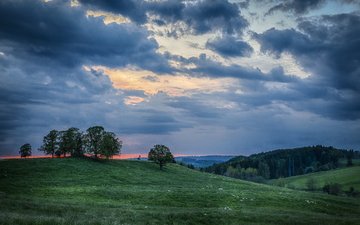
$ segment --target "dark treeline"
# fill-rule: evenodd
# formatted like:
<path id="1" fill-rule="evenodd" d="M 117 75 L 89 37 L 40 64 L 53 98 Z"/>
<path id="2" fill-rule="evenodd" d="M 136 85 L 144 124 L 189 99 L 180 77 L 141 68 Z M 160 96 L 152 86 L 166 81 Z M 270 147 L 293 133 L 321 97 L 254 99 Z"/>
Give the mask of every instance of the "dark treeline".
<path id="1" fill-rule="evenodd" d="M 352 158 L 359 158 L 359 152 L 351 150 L 344 150 L 331 147 L 326 147 L 319 145 L 318 146 L 314 146 L 291 149 L 286 149 L 276 150 L 268 152 L 250 155 L 249 157 L 242 156 L 236 157 L 226 162 L 218 164 L 205 168 L 205 171 L 208 172 L 232 177 L 242 179 L 257 181 L 261 182 L 265 179 L 271 179 L 300 175 L 312 172 L 328 170 L 338 168 L 340 159 L 347 159 L 347 166 L 352 166 Z"/>
<path id="2" fill-rule="evenodd" d="M 38 149 L 46 154 L 59 157 L 69 155 L 73 157 L 82 157 L 85 153 L 92 154 L 96 158 L 99 156 L 103 156 L 107 158 L 111 157 L 112 155 L 119 154 L 122 146 L 122 141 L 119 140 L 114 133 L 105 131 L 104 127 L 98 126 L 94 126 L 87 129 L 86 132 L 83 132 L 79 129 L 73 127 L 63 131 L 51 130 L 43 139 L 43 145 Z"/>

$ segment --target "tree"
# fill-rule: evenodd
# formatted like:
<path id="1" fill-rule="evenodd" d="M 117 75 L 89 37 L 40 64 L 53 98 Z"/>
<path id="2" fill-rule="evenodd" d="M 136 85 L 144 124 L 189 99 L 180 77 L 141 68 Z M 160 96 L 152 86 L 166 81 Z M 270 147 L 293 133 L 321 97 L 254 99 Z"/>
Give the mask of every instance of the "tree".
<path id="1" fill-rule="evenodd" d="M 114 133 L 110 132 L 105 132 L 103 135 L 100 147 L 100 154 L 104 156 L 108 159 L 111 156 L 117 154 L 119 154 L 122 146 L 122 141 L 119 140 Z"/>
<path id="2" fill-rule="evenodd" d="M 57 142 L 59 132 L 56 130 L 52 130 L 45 136 L 44 136 L 43 140 L 43 144 L 40 148 L 39 150 L 44 152 L 46 154 L 51 154 L 53 158 L 55 153 L 56 155 L 58 148 L 58 140 Z"/>
<path id="3" fill-rule="evenodd" d="M 354 150 L 349 150 L 346 154 L 347 161 L 347 165 L 348 167 L 353 166 L 352 157 L 353 159 L 354 154 Z"/>
<path id="4" fill-rule="evenodd" d="M 161 171 L 166 163 L 173 162 L 174 162 L 174 158 L 168 147 L 164 145 L 155 145 L 150 151 L 148 154 L 148 160 L 154 161 L 155 163 L 159 164 L 160 168 Z"/>
<path id="5" fill-rule="evenodd" d="M 269 179 L 270 177 L 270 169 L 268 165 L 265 161 L 261 161 L 260 163 L 259 161 L 258 172 L 259 170 L 259 175 L 266 179 Z"/>
<path id="6" fill-rule="evenodd" d="M 19 155 L 20 153 L 21 157 L 25 157 L 26 158 L 27 156 L 31 156 L 32 152 L 32 148 L 30 144 L 28 143 L 25 144 L 20 147 Z"/>
<path id="7" fill-rule="evenodd" d="M 72 154 L 70 155 L 78 157 L 83 155 L 83 152 L 82 135 L 79 129 L 74 127 L 71 127 L 65 131 L 61 131 L 59 135 L 59 149 L 61 153 L 65 156 L 68 153 Z"/>
<path id="8" fill-rule="evenodd" d="M 85 135 L 85 141 L 86 151 L 89 153 L 94 154 L 95 158 L 101 153 L 100 151 L 101 149 L 102 141 L 105 131 L 103 127 L 101 126 L 94 126 L 89 128 L 88 128 Z"/>

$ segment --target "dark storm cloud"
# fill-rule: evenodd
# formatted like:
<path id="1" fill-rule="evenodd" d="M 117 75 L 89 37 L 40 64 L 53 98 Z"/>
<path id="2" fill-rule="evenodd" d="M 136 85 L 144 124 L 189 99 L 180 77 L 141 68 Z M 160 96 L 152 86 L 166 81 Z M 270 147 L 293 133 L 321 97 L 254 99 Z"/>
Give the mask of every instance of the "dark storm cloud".
<path id="1" fill-rule="evenodd" d="M 221 38 L 215 38 L 217 39 L 207 41 L 206 46 L 206 47 L 223 56 L 224 57 L 249 57 L 253 51 L 253 49 L 250 45 L 243 41 L 239 40 L 238 40 L 232 36 L 225 36 Z"/>
<path id="2" fill-rule="evenodd" d="M 166 56 L 171 59 L 175 60 L 185 65 L 192 64 L 197 66 L 191 69 L 183 70 L 194 76 L 215 77 L 213 78 L 230 77 L 239 79 L 252 80 L 268 81 L 283 82 L 295 82 L 299 79 L 292 75 L 286 75 L 282 67 L 277 67 L 273 68 L 269 73 L 263 73 L 259 68 L 244 67 L 237 64 L 225 65 L 219 62 L 213 60 L 206 56 L 206 54 L 202 54 L 198 57 L 185 58 L 180 56 L 172 55 L 167 52 Z"/>
<path id="3" fill-rule="evenodd" d="M 7 49 L 2 51 L 8 54 L 12 54 L 24 58 L 32 58 L 48 64 L 61 64 L 60 66 L 74 67 L 84 64 L 98 64 L 112 66 L 125 66 L 129 64 L 136 65 L 140 67 L 159 72 L 171 72 L 170 68 L 165 60 L 155 52 L 158 46 L 155 40 L 149 39 L 147 31 L 131 24 L 112 24 L 105 26 L 100 18 L 86 18 L 85 13 L 81 8 L 71 8 L 66 2 L 58 1 L 53 1 L 46 3 L 38 1 L 0 1 L 0 50 L 4 49 L 6 45 Z"/>
<path id="4" fill-rule="evenodd" d="M 71 126 L 75 126 L 84 130 L 90 126 L 98 124 L 109 127 L 115 131 L 116 125 L 108 120 L 113 115 L 121 115 L 129 119 L 124 120 L 114 116 L 113 121 L 117 121 L 129 129 L 134 124 L 133 133 L 151 132 L 156 133 L 157 129 L 162 133 L 178 130 L 182 126 L 176 121 L 153 124 L 141 117 L 136 117 L 131 110 L 127 110 L 123 103 L 126 93 L 122 95 L 113 88 L 109 77 L 95 70 L 85 71 L 81 65 L 103 65 L 121 67 L 128 65 L 133 65 L 159 73 L 172 71 L 165 58 L 156 53 L 158 46 L 155 40 L 148 38 L 148 33 L 144 28 L 138 27 L 133 24 L 115 24 L 105 25 L 100 18 L 86 17 L 85 13 L 81 7 L 70 7 L 68 1 L 55 0 L 47 3 L 40 1 L 0 1 L 0 74 L 1 78 L 0 89 L 0 148 L 3 154 L 14 154 L 19 143 L 26 142 L 34 143 L 35 150 L 39 145 L 42 136 L 52 129 L 65 129 Z M 136 120 L 138 125 L 130 122 Z M 147 116 L 153 116 L 148 112 Z"/>
<path id="5" fill-rule="evenodd" d="M 111 121 L 117 125 L 113 126 L 117 133 L 125 134 L 169 134 L 181 130 L 181 129 L 189 126 L 176 120 L 172 115 L 165 111 L 155 110 L 150 107 L 150 108 L 140 110 L 136 109 L 127 109 L 123 108 L 122 112 L 116 112 L 123 114 L 122 118 L 115 118 Z"/>
<path id="6" fill-rule="evenodd" d="M 323 0 L 291 0 L 289 1 L 284 1 L 276 5 L 269 9 L 266 15 L 274 13 L 275 11 L 292 12 L 299 15 L 299 14 L 303 14 L 309 11 L 309 10 L 317 8 L 321 6 L 325 1 Z"/>
<path id="7" fill-rule="evenodd" d="M 97 10 L 99 9 L 117 14 L 119 13 L 120 14 L 131 19 L 133 21 L 139 24 L 141 24 L 145 23 L 147 19 L 145 11 L 143 10 L 143 6 L 144 2 L 140 0 L 78 0 L 79 3 L 92 9 Z"/>
<path id="8" fill-rule="evenodd" d="M 201 102 L 201 99 L 196 100 L 193 96 L 192 98 L 186 97 L 179 97 L 170 102 L 167 103 L 167 105 L 176 108 L 184 110 L 185 114 L 190 117 L 195 118 L 198 120 L 205 119 L 216 119 L 222 116 L 222 110 L 209 105 L 203 102 Z"/>
<path id="9" fill-rule="evenodd" d="M 238 4 L 232 3 L 222 0 L 181 1 L 176 0 L 154 1 L 147 2 L 141 1 L 126 1 L 108 0 L 104 1 L 100 0 L 79 0 L 83 5 L 92 8 L 99 9 L 115 13 L 119 13 L 142 25 L 150 19 L 146 17 L 146 12 L 155 17 L 152 21 L 160 26 L 170 26 L 171 30 L 167 35 L 177 37 L 181 35 L 191 33 L 197 35 L 204 34 L 211 31 L 221 31 L 228 34 L 241 34 L 248 25 L 248 22 L 240 14 L 240 10 Z M 184 28 L 179 22 L 187 26 Z M 132 10 L 126 10 L 130 8 Z"/>
<path id="10" fill-rule="evenodd" d="M 188 2 L 188 5 L 181 1 L 168 0 L 170 1 L 157 2 L 149 6 L 149 11 L 159 18 L 159 20 L 164 22 L 161 24 L 173 24 L 177 22 L 184 22 L 188 27 L 190 32 L 196 34 L 203 34 L 210 31 L 219 30 L 228 34 L 239 33 L 241 34 L 244 28 L 248 27 L 248 22 L 241 16 L 239 7 L 234 3 L 229 3 L 228 1 L 216 0 L 208 0 Z"/>
<path id="11" fill-rule="evenodd" d="M 360 27 L 355 25 L 360 23 L 360 16 L 355 14 L 339 14 L 341 15 L 323 16 L 317 20 L 303 20 L 298 26 L 302 33 L 293 29 L 281 30 L 271 29 L 261 34 L 254 35 L 261 45 L 261 50 L 278 56 L 284 52 L 291 53 L 302 66 L 314 75 L 306 79 L 306 83 L 293 87 L 307 94 L 309 98 L 319 98 L 324 100 L 323 103 L 330 112 L 325 112 L 321 110 L 323 114 L 327 115 L 331 114 L 331 117 L 339 119 L 358 119 L 360 116 L 360 103 L 358 99 L 360 98 L 360 38 Z M 315 90 L 327 88 L 327 91 L 320 92 Z"/>

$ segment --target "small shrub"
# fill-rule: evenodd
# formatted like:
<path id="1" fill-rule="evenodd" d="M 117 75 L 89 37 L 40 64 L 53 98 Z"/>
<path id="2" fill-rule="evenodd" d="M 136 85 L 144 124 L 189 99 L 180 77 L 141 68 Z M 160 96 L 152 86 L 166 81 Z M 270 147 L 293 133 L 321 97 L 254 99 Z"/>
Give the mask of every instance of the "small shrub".
<path id="1" fill-rule="evenodd" d="M 304 173 L 305 171 L 305 174 L 314 172 L 314 170 L 315 172 L 314 167 L 310 166 L 311 167 L 306 167 Z"/>
<path id="2" fill-rule="evenodd" d="M 348 191 L 345 191 L 346 195 L 350 197 L 355 197 L 359 195 L 359 192 L 357 190 L 356 191 L 354 187 L 350 187 Z"/>
<path id="3" fill-rule="evenodd" d="M 341 192 L 341 185 L 337 183 L 330 183 L 332 184 L 327 184 L 323 186 L 323 192 L 325 192 L 332 195 L 339 195 Z"/>
<path id="4" fill-rule="evenodd" d="M 193 164 L 189 164 L 186 166 L 190 169 L 195 169 L 195 166 Z"/>

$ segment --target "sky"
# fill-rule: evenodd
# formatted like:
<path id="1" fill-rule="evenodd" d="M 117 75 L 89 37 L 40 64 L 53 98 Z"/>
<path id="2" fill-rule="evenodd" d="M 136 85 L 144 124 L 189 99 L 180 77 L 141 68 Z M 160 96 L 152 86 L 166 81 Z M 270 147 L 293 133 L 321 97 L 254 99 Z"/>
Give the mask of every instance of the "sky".
<path id="1" fill-rule="evenodd" d="M 78 127 L 83 131 L 92 126 L 99 125 L 117 134 L 123 142 L 122 153 L 146 153 L 154 144 L 166 144 L 175 154 L 202 155 L 212 154 L 231 155 L 246 155 L 269 150 L 322 144 L 340 148 L 360 150 L 360 2 L 353 0 L 255 0 L 251 1 L 209 0 L 41 0 L 0 0 L 0 155 L 18 155 L 19 147 L 25 143 L 31 143 L 35 155 L 42 142 L 42 138 L 52 129 L 63 130 L 72 127 Z"/>

